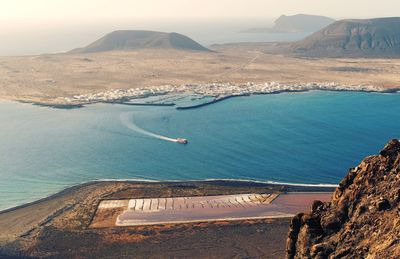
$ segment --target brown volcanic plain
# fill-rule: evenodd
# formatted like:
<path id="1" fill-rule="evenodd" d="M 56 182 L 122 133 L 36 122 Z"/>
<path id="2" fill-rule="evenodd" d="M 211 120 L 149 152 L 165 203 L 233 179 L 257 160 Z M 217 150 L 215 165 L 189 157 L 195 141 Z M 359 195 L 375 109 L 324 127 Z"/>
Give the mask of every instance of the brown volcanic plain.
<path id="1" fill-rule="evenodd" d="M 363 84 L 393 88 L 400 87 L 400 59 L 338 59 L 322 58 L 316 59 L 298 58 L 275 54 L 268 54 L 267 50 L 274 44 L 228 44 L 212 46 L 214 52 L 201 52 L 167 49 L 147 49 L 127 51 L 117 51 L 81 54 L 60 54 L 17 57 L 0 57 L 0 98 L 8 100 L 22 100 L 36 102 L 56 103 L 55 98 L 60 97 L 70 97 L 76 95 L 94 93 L 115 89 L 144 88 L 168 84 L 175 85 L 198 83 L 226 82 L 241 83 L 251 82 L 260 83 L 274 81 L 282 83 L 333 82 L 348 85 L 356 85 Z"/>

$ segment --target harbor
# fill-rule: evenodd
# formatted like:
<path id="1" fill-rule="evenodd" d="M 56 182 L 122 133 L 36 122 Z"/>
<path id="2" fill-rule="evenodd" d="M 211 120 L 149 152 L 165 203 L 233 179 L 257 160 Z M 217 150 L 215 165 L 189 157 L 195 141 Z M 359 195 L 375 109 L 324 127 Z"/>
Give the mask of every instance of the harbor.
<path id="1" fill-rule="evenodd" d="M 178 110 L 186 110 L 200 108 L 209 105 L 225 100 L 235 97 L 249 96 L 249 94 L 234 94 L 236 95 L 219 96 L 210 101 L 198 104 L 196 104 L 188 106 L 179 106 L 175 108 Z"/>
<path id="2" fill-rule="evenodd" d="M 126 102 L 120 102 L 117 104 L 132 106 L 167 106 L 167 107 L 171 106 L 175 106 L 175 103 L 142 103 Z"/>
<path id="3" fill-rule="evenodd" d="M 289 92 L 302 92 L 315 90 L 328 91 L 343 91 L 366 92 L 396 93 L 398 88 L 387 89 L 371 85 L 343 85 L 336 82 L 313 82 L 293 84 L 288 84 L 272 81 L 273 82 L 258 83 L 250 82 L 238 84 L 238 83 L 197 83 L 178 85 L 165 85 L 148 87 L 144 89 L 140 88 L 119 89 L 102 92 L 71 96 L 72 97 L 60 97 L 55 99 L 55 103 L 59 104 L 76 105 L 95 103 L 120 103 L 129 105 L 160 106 L 174 106 L 174 102 L 162 100 L 174 95 L 185 96 L 197 95 L 204 97 L 208 96 L 214 98 L 213 100 L 198 104 L 185 106 L 179 106 L 179 109 L 192 109 L 205 106 L 233 97 L 266 94 L 275 94 Z M 161 97 L 159 101 L 145 101 L 146 98 Z M 133 100 L 141 100 L 141 102 L 136 102 Z"/>

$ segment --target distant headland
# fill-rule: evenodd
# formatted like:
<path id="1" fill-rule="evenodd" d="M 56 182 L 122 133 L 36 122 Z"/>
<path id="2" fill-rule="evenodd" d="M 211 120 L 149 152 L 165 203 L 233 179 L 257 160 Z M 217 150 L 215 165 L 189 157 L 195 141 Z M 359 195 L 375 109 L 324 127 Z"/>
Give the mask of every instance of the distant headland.
<path id="1" fill-rule="evenodd" d="M 254 28 L 243 31 L 243 32 L 248 33 L 288 33 L 311 32 L 309 33 L 315 32 L 335 22 L 335 20 L 329 17 L 321 16 L 317 15 L 299 14 L 294 15 L 282 15 L 274 21 L 274 26 L 269 28 Z"/>

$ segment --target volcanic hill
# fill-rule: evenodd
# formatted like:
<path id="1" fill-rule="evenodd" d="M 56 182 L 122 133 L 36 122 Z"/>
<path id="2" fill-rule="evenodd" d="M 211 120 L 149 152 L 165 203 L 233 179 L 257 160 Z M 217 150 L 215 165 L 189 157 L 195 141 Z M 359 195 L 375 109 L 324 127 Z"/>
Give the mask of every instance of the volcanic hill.
<path id="1" fill-rule="evenodd" d="M 115 31 L 108 34 L 96 41 L 86 47 L 75 49 L 69 52 L 73 54 L 78 53 L 90 53 L 110 51 L 126 51 L 142 49 L 171 49 L 195 51 L 209 51 L 208 49 L 188 37 L 181 34 L 151 31 L 127 30 L 121 30 L 119 31 Z"/>

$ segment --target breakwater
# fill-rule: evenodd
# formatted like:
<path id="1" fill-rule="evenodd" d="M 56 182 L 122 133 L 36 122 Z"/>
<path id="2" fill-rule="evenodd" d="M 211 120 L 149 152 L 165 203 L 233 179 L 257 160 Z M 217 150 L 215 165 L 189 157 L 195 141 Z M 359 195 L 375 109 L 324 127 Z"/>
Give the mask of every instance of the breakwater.
<path id="1" fill-rule="evenodd" d="M 194 109 L 202 107 L 209 105 L 225 100 L 236 97 L 249 96 L 249 94 L 240 94 L 236 95 L 230 95 L 217 97 L 211 101 L 198 104 L 194 105 L 186 106 L 181 106 L 175 108 L 178 110 L 183 110 Z"/>
<path id="2" fill-rule="evenodd" d="M 137 103 L 123 102 L 119 102 L 121 103 L 117 103 L 122 105 L 139 106 L 174 106 L 177 104 L 173 103 Z"/>

